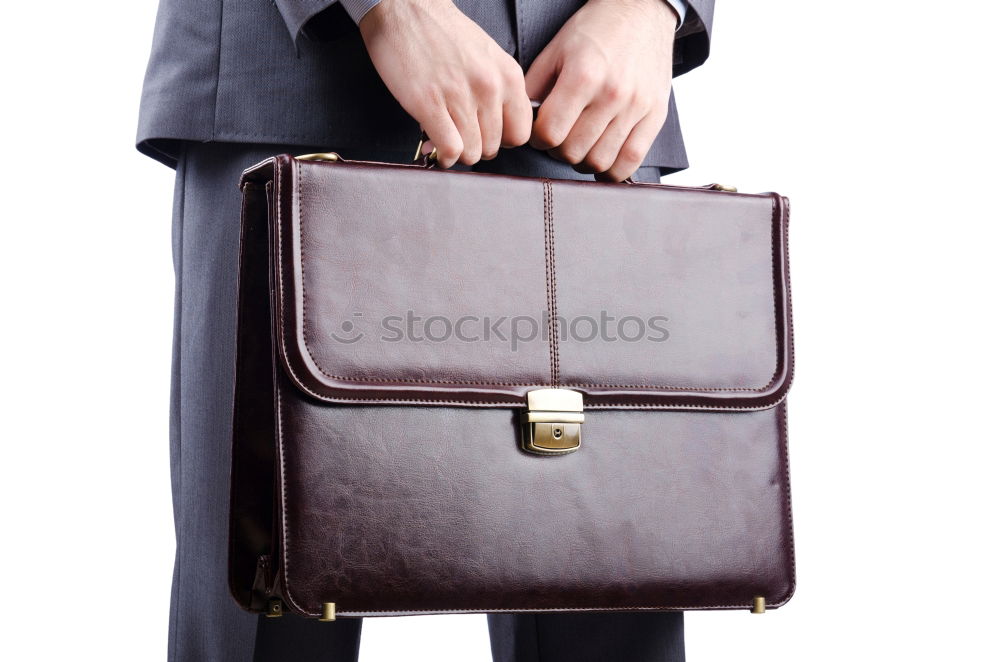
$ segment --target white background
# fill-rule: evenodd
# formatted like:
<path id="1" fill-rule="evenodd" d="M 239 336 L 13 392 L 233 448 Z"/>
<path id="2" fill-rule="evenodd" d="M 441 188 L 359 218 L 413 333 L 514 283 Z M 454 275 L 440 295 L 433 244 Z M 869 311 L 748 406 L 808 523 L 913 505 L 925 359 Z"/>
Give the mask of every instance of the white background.
<path id="1" fill-rule="evenodd" d="M 792 263 L 798 370 L 791 398 L 792 469 L 799 589 L 789 606 L 766 615 L 703 613 L 688 615 L 689 660 L 998 660 L 996 640 L 998 431 L 997 272 L 998 231 L 997 10 L 991 2 L 942 3 L 915 0 L 839 3 L 776 0 L 719 3 L 712 59 L 676 84 L 693 168 L 670 181 L 736 183 L 743 191 L 778 190 L 792 199 Z M 164 658 L 173 547 L 167 452 L 167 414 L 173 284 L 170 257 L 171 171 L 137 154 L 132 147 L 140 86 L 151 39 L 154 0 L 7 3 L 0 27 L 2 160 L 2 373 L 0 407 L 0 540 L 2 603 L 0 659 L 156 660 Z M 486 661 L 490 657 L 483 616 L 366 620 L 362 660 Z"/>

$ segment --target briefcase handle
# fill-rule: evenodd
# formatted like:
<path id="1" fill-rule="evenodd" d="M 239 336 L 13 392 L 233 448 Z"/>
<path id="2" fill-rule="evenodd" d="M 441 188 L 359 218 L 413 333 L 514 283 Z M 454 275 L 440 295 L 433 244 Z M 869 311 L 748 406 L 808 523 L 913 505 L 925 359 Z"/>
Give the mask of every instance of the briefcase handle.
<path id="1" fill-rule="evenodd" d="M 681 186 L 657 184 L 639 183 L 635 182 L 633 178 L 629 177 L 623 183 L 631 185 L 648 186 L 665 186 L 669 188 L 680 188 L 701 189 L 734 193 L 737 192 L 737 187 L 715 183 L 699 186 Z M 436 148 L 426 155 L 421 155 L 423 145 L 428 138 L 423 131 L 414 158 L 414 162 L 427 169 L 435 170 L 439 169 L 437 159 Z M 312 161 L 343 162 L 348 161 L 335 152 L 305 154 L 294 156 L 298 160 Z"/>
<path id="2" fill-rule="evenodd" d="M 428 169 L 434 169 L 438 164 L 438 158 L 437 149 L 435 146 L 427 155 L 421 153 L 424 145 L 429 139 L 426 132 L 422 131 L 416 149 L 413 160 L 414 162 L 418 162 Z M 636 184 L 634 180 L 631 176 L 622 181 L 626 184 Z"/>

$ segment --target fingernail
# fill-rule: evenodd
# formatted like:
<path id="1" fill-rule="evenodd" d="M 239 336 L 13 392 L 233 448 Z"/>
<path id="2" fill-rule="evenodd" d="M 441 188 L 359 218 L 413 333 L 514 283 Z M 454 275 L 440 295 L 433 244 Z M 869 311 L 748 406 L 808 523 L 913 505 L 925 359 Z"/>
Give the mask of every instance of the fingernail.
<path id="1" fill-rule="evenodd" d="M 426 155 L 430 154 L 434 150 L 434 146 L 432 142 L 428 140 L 423 143 L 421 147 L 421 154 Z"/>

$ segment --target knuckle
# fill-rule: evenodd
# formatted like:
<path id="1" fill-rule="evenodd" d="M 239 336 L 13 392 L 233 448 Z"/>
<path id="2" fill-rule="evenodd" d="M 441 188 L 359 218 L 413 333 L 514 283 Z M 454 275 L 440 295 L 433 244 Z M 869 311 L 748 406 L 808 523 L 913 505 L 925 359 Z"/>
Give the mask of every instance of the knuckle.
<path id="1" fill-rule="evenodd" d="M 607 100 L 615 102 L 624 100 L 627 96 L 627 92 L 624 85 L 620 82 L 616 80 L 610 80 L 604 85 L 603 95 Z"/>
<path id="2" fill-rule="evenodd" d="M 482 153 L 481 149 L 473 148 L 469 148 L 462 152 L 459 161 L 464 164 L 469 166 L 473 165 L 479 161 Z"/>
<path id="3" fill-rule="evenodd" d="M 453 162 L 458 159 L 462 152 L 462 148 L 461 144 L 454 141 L 447 141 L 440 144 L 435 142 L 438 151 L 438 155 L 441 160 L 448 162 Z"/>
<path id="4" fill-rule="evenodd" d="M 512 148 L 527 143 L 531 136 L 531 132 L 530 125 L 525 125 L 523 126 L 515 126 L 510 128 L 505 137 L 504 143 Z"/>
<path id="5" fill-rule="evenodd" d="M 608 171 L 614 164 L 610 157 L 603 155 L 598 155 L 590 154 L 584 161 L 584 165 L 586 166 L 595 172 L 600 173 Z"/>
<path id="6" fill-rule="evenodd" d="M 585 158 L 587 153 L 586 149 L 575 143 L 571 144 L 564 144 L 559 150 L 561 158 L 568 163 L 573 165 L 580 164 Z"/>
<path id="7" fill-rule="evenodd" d="M 505 83 L 511 86 L 523 87 L 524 73 L 520 65 L 512 58 L 508 57 L 501 69 L 501 76 Z"/>
<path id="8" fill-rule="evenodd" d="M 552 157 L 561 161 L 568 162 L 568 160 L 564 150 L 563 150 L 561 146 L 547 150 L 548 154 Z"/>
<path id="9" fill-rule="evenodd" d="M 623 163 L 629 166 L 634 164 L 637 168 L 645 156 L 645 150 L 632 145 L 625 145 L 621 150 L 619 156 Z"/>
<path id="10" fill-rule="evenodd" d="M 550 149 L 558 146 L 558 139 L 549 123 L 545 124 L 536 124 L 534 134 L 534 142 L 536 146 L 545 149 Z"/>
<path id="11" fill-rule="evenodd" d="M 618 161 L 609 169 L 604 173 L 607 177 L 616 181 L 622 181 L 636 172 L 638 168 L 638 164 L 634 165 L 625 163 Z"/>
<path id="12" fill-rule="evenodd" d="M 495 72 L 484 69 L 476 72 L 472 75 L 470 82 L 472 89 L 477 95 L 485 97 L 494 97 L 499 95 L 503 86 L 499 75 Z"/>
<path id="13" fill-rule="evenodd" d="M 590 56 L 581 58 L 577 61 L 577 65 L 571 71 L 572 80 L 577 84 L 593 88 L 601 86 L 609 80 L 607 63 L 603 58 Z"/>
<path id="14" fill-rule="evenodd" d="M 601 77 L 598 72 L 591 68 L 581 67 L 574 71 L 572 77 L 574 83 L 578 86 L 585 88 L 592 88 L 600 83 Z"/>

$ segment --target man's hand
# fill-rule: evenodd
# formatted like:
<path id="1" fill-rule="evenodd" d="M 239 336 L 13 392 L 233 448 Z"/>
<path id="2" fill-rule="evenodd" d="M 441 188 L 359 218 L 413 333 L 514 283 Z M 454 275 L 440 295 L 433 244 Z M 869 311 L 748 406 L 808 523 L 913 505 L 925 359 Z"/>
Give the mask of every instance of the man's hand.
<path id="1" fill-rule="evenodd" d="M 520 66 L 492 38 L 448 0 L 384 0 L 361 19 L 359 26 L 371 59 L 389 90 L 408 113 L 418 121 L 437 150 L 439 163 L 448 168 L 457 161 L 470 165 L 480 160 L 494 158 L 501 146 L 513 147 L 526 143 L 531 133 L 532 112 Z"/>
<path id="2" fill-rule="evenodd" d="M 532 145 L 574 165 L 578 171 L 598 174 L 599 179 L 622 181 L 638 169 L 667 117 L 672 73 L 672 55 L 677 16 L 664 0 L 589 0 L 563 27 L 532 64 L 525 76 L 528 94 L 533 99 L 544 100 L 538 112 L 531 138 Z"/>

